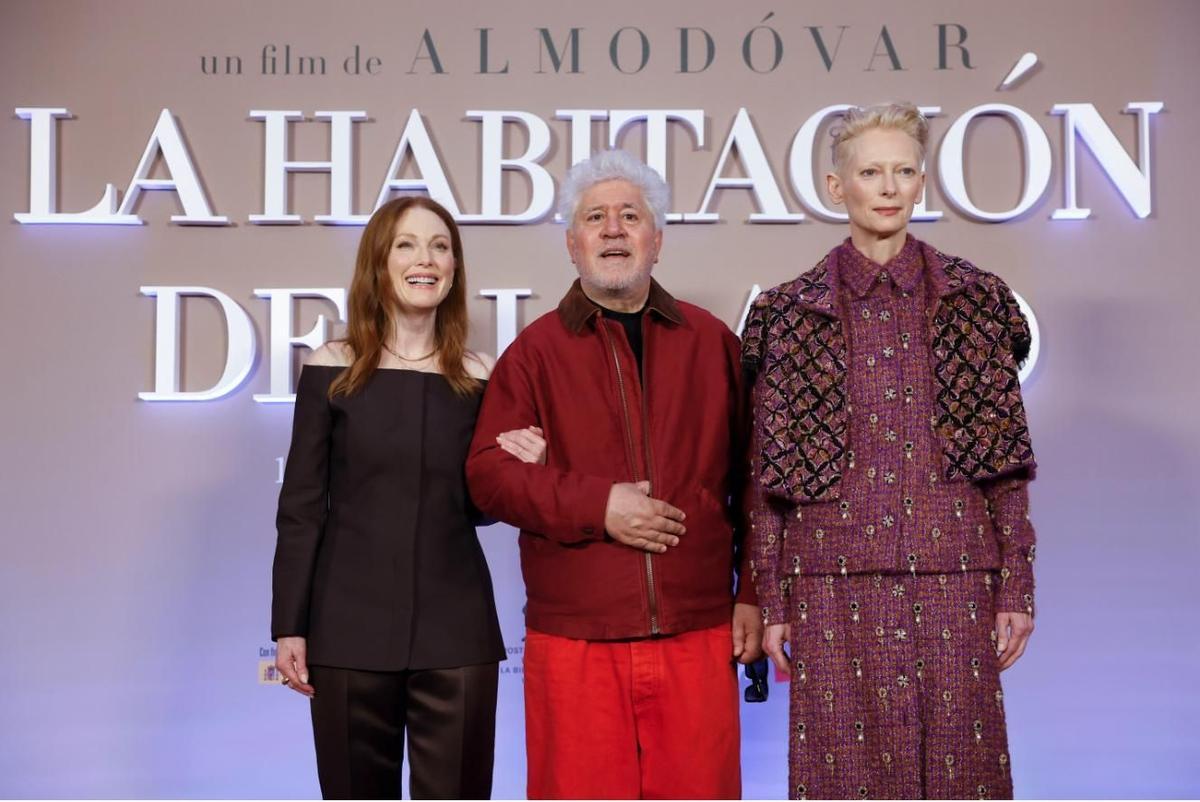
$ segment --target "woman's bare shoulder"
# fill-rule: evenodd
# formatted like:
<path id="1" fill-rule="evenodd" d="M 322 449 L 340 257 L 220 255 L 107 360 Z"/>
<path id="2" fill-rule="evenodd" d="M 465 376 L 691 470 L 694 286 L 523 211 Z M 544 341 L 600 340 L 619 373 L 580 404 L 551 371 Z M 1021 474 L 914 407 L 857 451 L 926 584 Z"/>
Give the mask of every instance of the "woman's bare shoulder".
<path id="1" fill-rule="evenodd" d="M 463 363 L 464 367 L 469 375 L 478 380 L 487 380 L 495 366 L 495 359 L 487 353 L 479 352 L 467 351 L 464 356 Z"/>
<path id="2" fill-rule="evenodd" d="M 325 343 L 311 353 L 305 361 L 305 365 L 344 367 L 349 366 L 353 360 L 353 354 L 348 344 L 343 341 L 331 341 Z"/>

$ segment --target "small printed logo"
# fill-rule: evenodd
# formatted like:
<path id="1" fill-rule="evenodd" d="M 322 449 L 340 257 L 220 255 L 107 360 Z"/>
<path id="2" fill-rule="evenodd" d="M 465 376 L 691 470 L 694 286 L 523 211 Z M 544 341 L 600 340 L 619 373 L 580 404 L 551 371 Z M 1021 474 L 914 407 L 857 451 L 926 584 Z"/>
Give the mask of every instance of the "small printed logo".
<path id="1" fill-rule="evenodd" d="M 258 648 L 258 684 L 275 685 L 281 684 L 282 676 L 275 666 L 275 659 L 277 652 L 276 644 L 272 643 Z"/>
<path id="2" fill-rule="evenodd" d="M 282 679 L 282 675 L 276 667 L 273 659 L 260 659 L 258 665 L 258 684 L 276 685 L 280 684 Z"/>
<path id="3" fill-rule="evenodd" d="M 500 664 L 499 671 L 500 675 L 523 675 L 523 661 L 524 645 L 506 647 L 506 652 L 508 659 Z"/>

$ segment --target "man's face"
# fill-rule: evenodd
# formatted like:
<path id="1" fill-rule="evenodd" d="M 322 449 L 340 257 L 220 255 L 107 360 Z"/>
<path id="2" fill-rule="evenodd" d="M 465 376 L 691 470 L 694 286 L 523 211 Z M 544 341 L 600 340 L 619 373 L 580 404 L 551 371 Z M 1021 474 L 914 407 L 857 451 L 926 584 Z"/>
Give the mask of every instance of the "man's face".
<path id="1" fill-rule="evenodd" d="M 595 184 L 582 195 L 574 217 L 566 233 L 567 248 L 580 276 L 584 290 L 592 297 L 630 297 L 641 296 L 648 291 L 652 267 L 657 262 L 662 240 L 662 232 L 656 229 L 653 214 L 646 205 L 642 191 L 630 182 L 620 179 L 614 179 Z"/>

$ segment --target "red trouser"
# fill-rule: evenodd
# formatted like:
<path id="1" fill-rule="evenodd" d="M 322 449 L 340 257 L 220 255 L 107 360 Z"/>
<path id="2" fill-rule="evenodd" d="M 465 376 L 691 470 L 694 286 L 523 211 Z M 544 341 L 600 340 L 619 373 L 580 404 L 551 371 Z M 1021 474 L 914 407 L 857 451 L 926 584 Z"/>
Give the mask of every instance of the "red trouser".
<path id="1" fill-rule="evenodd" d="M 528 793 L 530 799 L 582 798 L 601 799 L 671 798 L 736 799 L 741 795 L 740 750 L 736 668 L 732 662 L 731 625 L 727 625 L 660 638 L 616 642 L 576 640 L 528 630 L 524 656 Z"/>

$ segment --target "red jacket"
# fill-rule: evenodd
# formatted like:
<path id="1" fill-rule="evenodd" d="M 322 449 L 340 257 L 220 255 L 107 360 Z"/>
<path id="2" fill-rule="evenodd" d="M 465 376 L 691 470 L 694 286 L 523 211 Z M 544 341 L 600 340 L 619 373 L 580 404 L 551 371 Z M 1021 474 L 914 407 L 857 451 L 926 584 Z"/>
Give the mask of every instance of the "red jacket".
<path id="1" fill-rule="evenodd" d="M 643 321 L 643 380 L 621 324 L 604 318 L 576 281 L 556 310 L 530 324 L 499 359 L 484 397 L 466 467 L 472 499 L 486 514 L 520 527 L 519 546 L 527 596 L 526 623 L 530 628 L 559 636 L 595 640 L 645 637 L 711 627 L 730 620 L 738 514 L 729 501 L 739 493 L 738 470 L 744 463 L 744 413 L 738 341 L 726 326 L 702 308 L 676 301 L 653 281 Z M 685 511 L 687 532 L 666 553 L 653 555 L 616 542 L 605 533 L 604 516 L 611 485 L 649 479 L 652 495 Z M 532 425 L 541 426 L 548 442 L 547 465 L 526 464 L 497 447 L 497 434 Z M 739 602 L 756 603 L 750 581 L 739 581 Z"/>

